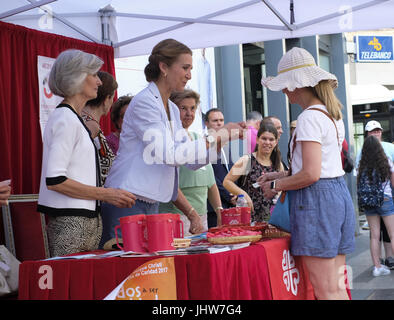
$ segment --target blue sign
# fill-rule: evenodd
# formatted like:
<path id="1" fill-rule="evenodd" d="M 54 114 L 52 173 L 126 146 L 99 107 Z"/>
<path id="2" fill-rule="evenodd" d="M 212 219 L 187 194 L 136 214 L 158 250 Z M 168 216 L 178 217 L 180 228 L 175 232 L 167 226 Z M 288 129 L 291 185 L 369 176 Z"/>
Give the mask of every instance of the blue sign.
<path id="1" fill-rule="evenodd" d="M 393 36 L 357 36 L 357 56 L 356 61 L 361 62 L 389 62 L 393 61 Z"/>

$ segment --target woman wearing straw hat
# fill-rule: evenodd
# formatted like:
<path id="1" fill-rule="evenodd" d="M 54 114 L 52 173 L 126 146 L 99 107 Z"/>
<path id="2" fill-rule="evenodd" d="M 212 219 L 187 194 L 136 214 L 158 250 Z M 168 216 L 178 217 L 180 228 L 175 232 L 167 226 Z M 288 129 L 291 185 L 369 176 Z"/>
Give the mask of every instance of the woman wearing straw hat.
<path id="1" fill-rule="evenodd" d="M 354 251 L 354 240 L 355 220 L 353 203 L 344 179 L 340 153 L 345 130 L 341 110 L 342 106 L 334 93 L 337 83 L 336 77 L 316 66 L 314 59 L 310 53 L 301 48 L 293 48 L 282 57 L 279 63 L 277 77 L 262 78 L 262 84 L 274 91 L 282 90 L 287 96 L 291 103 L 298 103 L 303 109 L 297 120 L 297 125 L 291 144 L 292 155 L 291 170 L 292 174 L 276 173 L 261 177 L 259 181 L 266 195 L 272 195 L 280 191 L 293 190 L 290 200 L 291 244 L 291 254 L 301 256 L 308 271 L 317 299 L 348 299 L 344 279 L 345 255 Z"/>

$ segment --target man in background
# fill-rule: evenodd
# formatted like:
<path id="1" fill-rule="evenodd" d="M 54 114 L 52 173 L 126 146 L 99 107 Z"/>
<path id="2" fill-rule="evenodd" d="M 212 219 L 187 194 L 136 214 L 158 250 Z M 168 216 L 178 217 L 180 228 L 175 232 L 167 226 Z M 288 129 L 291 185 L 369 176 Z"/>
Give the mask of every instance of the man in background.
<path id="1" fill-rule="evenodd" d="M 221 158 L 218 159 L 217 163 L 212 165 L 214 172 L 217 187 L 218 187 L 220 195 L 223 208 L 214 208 L 208 203 L 208 228 L 215 227 L 217 223 L 217 214 L 220 214 L 220 210 L 224 208 L 228 208 L 234 206 L 236 201 L 236 197 L 228 192 L 223 186 L 223 181 L 225 177 L 231 168 L 233 164 L 231 158 L 231 154 L 229 145 L 227 145 L 222 148 L 221 153 Z M 211 129 L 218 131 L 224 126 L 224 116 L 220 109 L 216 108 L 211 108 L 205 115 L 205 124 L 208 130 Z"/>
<path id="2" fill-rule="evenodd" d="M 247 150 L 248 154 L 249 154 L 255 151 L 256 141 L 258 132 L 260 125 L 260 123 L 263 118 L 260 112 L 256 111 L 251 111 L 253 112 L 248 113 L 246 117 L 246 124 L 248 132 L 247 133 Z"/>

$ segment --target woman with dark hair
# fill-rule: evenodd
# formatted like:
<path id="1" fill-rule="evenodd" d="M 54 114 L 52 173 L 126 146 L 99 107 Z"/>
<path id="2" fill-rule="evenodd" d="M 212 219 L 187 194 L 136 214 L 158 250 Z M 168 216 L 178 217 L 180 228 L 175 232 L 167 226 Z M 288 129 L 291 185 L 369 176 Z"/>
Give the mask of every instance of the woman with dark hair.
<path id="1" fill-rule="evenodd" d="M 196 233 L 202 232 L 203 228 L 200 217 L 193 209 L 182 194 L 178 193 L 179 175 L 178 166 L 185 165 L 194 170 L 206 165 L 210 160 L 215 161 L 222 145 L 232 139 L 242 138 L 242 132 L 244 124 L 229 123 L 224 126 L 227 136 L 212 132 L 207 136 L 191 141 L 182 125 L 178 107 L 169 98 L 173 91 L 183 91 L 187 83 L 191 79 L 192 59 L 192 50 L 185 45 L 173 39 L 167 39 L 158 43 L 152 50 L 148 64 L 144 70 L 148 86 L 136 95 L 132 100 L 125 114 L 120 139 L 118 153 L 106 181 L 106 186 L 125 189 L 136 194 L 137 198 L 136 205 L 130 210 L 123 210 L 107 204 L 103 208 L 113 221 L 107 230 L 111 232 L 103 236 L 103 240 L 114 238 L 114 228 L 118 223 L 119 217 L 137 214 L 157 214 L 160 202 L 174 201 L 177 206 L 191 220 L 190 233 Z"/>
<path id="2" fill-rule="evenodd" d="M 394 182 L 394 167 L 392 161 L 388 159 L 380 142 L 376 137 L 371 135 L 366 138 L 361 153 L 361 158 L 358 169 L 357 184 L 359 195 L 359 202 L 362 195 L 361 189 L 370 184 L 376 182 L 383 192 L 384 198 L 382 206 L 378 207 L 366 208 L 364 210 L 370 229 L 370 247 L 371 255 L 374 266 L 372 273 L 374 277 L 390 274 L 390 269 L 380 263 L 380 222 L 382 217 L 390 238 L 393 251 L 394 251 L 394 244 L 393 240 L 394 234 L 394 209 L 391 186 Z"/>
<path id="3" fill-rule="evenodd" d="M 269 220 L 270 216 L 270 210 L 273 203 L 272 199 L 266 198 L 263 195 L 262 189 L 252 186 L 262 174 L 269 172 L 279 172 L 284 170 L 281 160 L 281 154 L 278 145 L 278 132 L 272 122 L 262 122 L 258 131 L 255 150 L 252 154 L 241 157 L 234 165 L 223 181 L 223 186 L 231 193 L 235 195 L 244 194 L 252 213 L 252 221 L 260 222 Z M 236 183 L 238 180 L 238 186 Z"/>
<path id="4" fill-rule="evenodd" d="M 106 138 L 109 146 L 114 154 L 116 155 L 119 147 L 119 142 L 122 125 L 125 112 L 132 99 L 132 96 L 126 95 L 118 98 L 116 102 L 112 104 L 111 112 L 110 117 L 111 115 L 111 120 L 117 130 L 113 132 L 106 136 Z"/>
<path id="5" fill-rule="evenodd" d="M 107 176 L 115 156 L 108 144 L 103 132 L 100 127 L 100 121 L 101 117 L 107 115 L 112 105 L 116 89 L 118 88 L 118 84 L 112 75 L 104 71 L 99 71 L 97 74 L 102 83 L 97 92 L 97 97 L 88 101 L 82 111 L 82 117 L 86 125 L 90 131 L 92 137 L 99 152 L 100 161 L 101 185 L 104 185 Z"/>

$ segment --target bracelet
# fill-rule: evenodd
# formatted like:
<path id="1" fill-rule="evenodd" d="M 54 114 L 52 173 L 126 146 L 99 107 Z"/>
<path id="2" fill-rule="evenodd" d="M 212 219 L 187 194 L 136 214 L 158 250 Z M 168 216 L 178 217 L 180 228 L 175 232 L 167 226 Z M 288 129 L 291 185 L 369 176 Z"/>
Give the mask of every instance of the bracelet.
<path id="1" fill-rule="evenodd" d="M 223 210 L 223 207 L 219 206 L 215 209 L 215 213 L 217 210 Z"/>
<path id="2" fill-rule="evenodd" d="M 195 211 L 194 207 L 191 207 L 188 212 L 188 216 L 189 215 L 191 214 L 194 209 Z"/>

